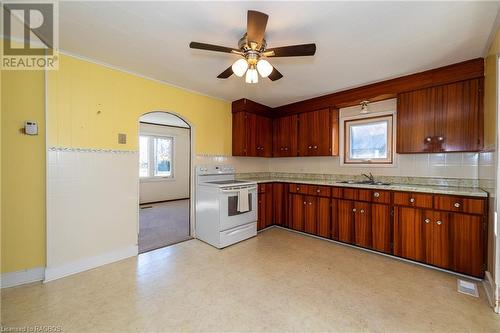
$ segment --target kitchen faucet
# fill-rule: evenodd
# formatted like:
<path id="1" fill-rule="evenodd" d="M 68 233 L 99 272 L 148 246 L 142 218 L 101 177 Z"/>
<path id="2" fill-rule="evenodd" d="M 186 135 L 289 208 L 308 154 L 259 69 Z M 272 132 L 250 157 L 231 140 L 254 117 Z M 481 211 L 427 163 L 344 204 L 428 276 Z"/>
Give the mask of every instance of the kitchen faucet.
<path id="1" fill-rule="evenodd" d="M 363 173 L 362 176 L 366 177 L 370 182 L 375 182 L 374 176 L 373 176 L 371 172 L 369 172 L 369 175 Z"/>

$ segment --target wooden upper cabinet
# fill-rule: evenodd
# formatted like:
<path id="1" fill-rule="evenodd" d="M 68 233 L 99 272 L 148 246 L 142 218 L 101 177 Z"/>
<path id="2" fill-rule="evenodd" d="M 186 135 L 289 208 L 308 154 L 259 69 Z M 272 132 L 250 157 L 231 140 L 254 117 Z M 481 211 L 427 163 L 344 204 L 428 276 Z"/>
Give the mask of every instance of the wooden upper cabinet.
<path id="1" fill-rule="evenodd" d="M 309 112 L 299 114 L 298 137 L 298 156 L 329 156 L 338 155 L 338 110 L 326 108 L 328 109 L 325 109 Z"/>
<path id="2" fill-rule="evenodd" d="M 290 116 L 281 117 L 273 120 L 273 156 L 278 157 L 282 157 L 297 156 L 298 132 L 298 115 L 292 115 Z"/>
<path id="3" fill-rule="evenodd" d="M 477 151 L 482 149 L 483 133 L 482 92 L 483 78 L 457 82 L 440 86 L 402 93 L 398 95 L 397 126 L 397 153 L 446 152 Z"/>
<path id="4" fill-rule="evenodd" d="M 246 112 L 238 112 L 233 113 L 232 140 L 232 148 L 233 156 L 251 156 L 272 157 L 272 119 L 252 113 Z"/>

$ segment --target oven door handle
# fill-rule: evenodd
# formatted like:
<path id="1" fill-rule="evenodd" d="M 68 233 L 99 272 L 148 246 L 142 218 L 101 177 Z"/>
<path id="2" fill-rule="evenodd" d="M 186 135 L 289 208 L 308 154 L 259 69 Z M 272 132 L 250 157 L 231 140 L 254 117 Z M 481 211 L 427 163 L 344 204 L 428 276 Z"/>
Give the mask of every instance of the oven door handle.
<path id="1" fill-rule="evenodd" d="M 248 191 L 253 191 L 257 189 L 257 187 L 247 187 L 249 188 L 244 188 L 234 189 L 226 190 L 222 189 L 221 191 L 224 193 L 229 193 L 233 192 L 234 193 L 239 192 L 240 189 L 248 189 Z"/>

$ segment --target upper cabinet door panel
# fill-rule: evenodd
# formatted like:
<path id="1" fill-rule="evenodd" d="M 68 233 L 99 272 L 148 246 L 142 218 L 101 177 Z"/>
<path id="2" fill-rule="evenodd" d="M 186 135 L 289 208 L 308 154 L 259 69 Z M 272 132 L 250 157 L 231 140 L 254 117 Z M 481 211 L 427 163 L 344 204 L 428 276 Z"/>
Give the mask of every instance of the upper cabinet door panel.
<path id="1" fill-rule="evenodd" d="M 246 134 L 247 130 L 246 121 L 246 112 L 238 112 L 232 114 L 232 152 L 233 156 L 247 156 L 246 143 Z"/>
<path id="2" fill-rule="evenodd" d="M 475 79 L 446 85 L 432 89 L 442 95 L 441 102 L 436 108 L 436 124 L 435 133 L 436 151 L 444 151 L 448 152 L 459 151 L 475 151 L 480 149 L 482 140 L 481 125 L 482 120 L 480 116 L 480 79 Z"/>
<path id="3" fill-rule="evenodd" d="M 407 153 L 430 152 L 433 150 L 432 141 L 434 130 L 434 109 L 432 104 L 433 98 L 431 89 L 424 89 L 405 93 L 398 95 L 397 118 L 397 153 Z"/>
<path id="4" fill-rule="evenodd" d="M 299 156 L 327 156 L 338 155 L 338 111 L 327 109 L 303 113 L 299 114 L 299 137 L 298 152 Z"/>
<path id="5" fill-rule="evenodd" d="M 274 119 L 273 124 L 273 156 L 280 157 L 297 156 L 298 132 L 298 115 L 292 115 L 290 116 L 282 117 Z"/>
<path id="6" fill-rule="evenodd" d="M 253 133 L 256 133 L 256 152 L 257 156 L 266 157 L 272 157 L 272 120 L 269 118 L 261 116 L 256 116 L 256 126 Z"/>

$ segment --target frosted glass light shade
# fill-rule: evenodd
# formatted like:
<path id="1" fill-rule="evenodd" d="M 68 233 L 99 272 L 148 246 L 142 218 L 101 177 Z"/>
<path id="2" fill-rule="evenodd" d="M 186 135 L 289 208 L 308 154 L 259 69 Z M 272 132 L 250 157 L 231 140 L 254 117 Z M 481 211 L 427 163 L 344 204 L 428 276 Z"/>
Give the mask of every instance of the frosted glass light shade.
<path id="1" fill-rule="evenodd" d="M 241 77 L 244 75 L 248 68 L 248 61 L 247 63 L 246 59 L 239 59 L 233 63 L 232 67 L 231 67 L 233 72 L 236 76 Z"/>
<path id="2" fill-rule="evenodd" d="M 264 78 L 268 77 L 272 72 L 273 71 L 273 67 L 267 60 L 261 59 L 257 62 L 257 69 L 260 75 Z"/>
<path id="3" fill-rule="evenodd" d="M 246 73 L 246 77 L 245 79 L 246 83 L 258 83 L 258 74 L 256 69 L 254 68 L 249 68 Z"/>

